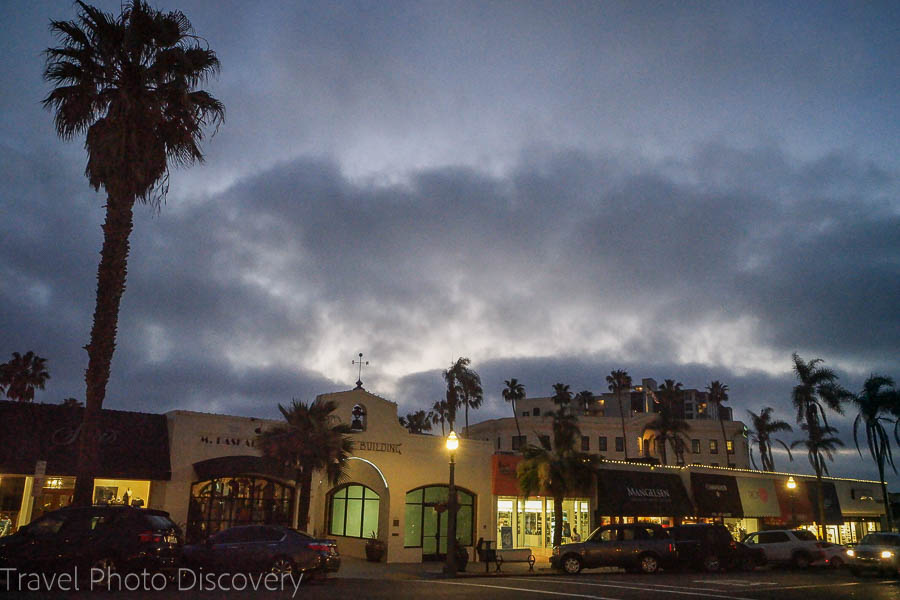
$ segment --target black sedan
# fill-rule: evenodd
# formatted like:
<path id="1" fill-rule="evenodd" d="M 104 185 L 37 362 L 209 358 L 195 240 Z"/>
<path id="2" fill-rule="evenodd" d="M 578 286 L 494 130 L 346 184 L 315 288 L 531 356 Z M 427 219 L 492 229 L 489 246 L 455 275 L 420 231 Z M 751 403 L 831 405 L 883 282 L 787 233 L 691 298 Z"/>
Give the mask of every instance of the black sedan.
<path id="1" fill-rule="evenodd" d="M 233 527 L 210 537 L 204 543 L 184 546 L 184 561 L 188 567 L 196 567 L 219 572 L 260 572 L 267 571 L 280 574 L 307 573 L 313 574 L 338 571 L 340 564 L 340 559 L 335 540 L 317 539 L 305 533 L 278 525 L 250 525 Z"/>

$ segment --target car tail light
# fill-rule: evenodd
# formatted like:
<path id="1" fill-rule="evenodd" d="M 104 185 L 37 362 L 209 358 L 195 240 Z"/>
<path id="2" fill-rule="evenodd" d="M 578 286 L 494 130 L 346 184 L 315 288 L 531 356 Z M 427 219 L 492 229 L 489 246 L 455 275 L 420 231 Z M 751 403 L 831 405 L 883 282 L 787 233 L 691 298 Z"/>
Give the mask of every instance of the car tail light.
<path id="1" fill-rule="evenodd" d="M 158 543 L 163 541 L 164 536 L 160 533 L 152 531 L 148 531 L 139 533 L 139 541 L 143 543 Z"/>
<path id="2" fill-rule="evenodd" d="M 315 543 L 311 543 L 307 545 L 309 549 L 316 551 L 328 552 L 330 549 L 330 545 L 326 544 Z"/>
<path id="3" fill-rule="evenodd" d="M 670 542 L 667 547 L 667 551 L 670 553 L 674 553 L 675 551 L 675 546 L 674 544 Z"/>

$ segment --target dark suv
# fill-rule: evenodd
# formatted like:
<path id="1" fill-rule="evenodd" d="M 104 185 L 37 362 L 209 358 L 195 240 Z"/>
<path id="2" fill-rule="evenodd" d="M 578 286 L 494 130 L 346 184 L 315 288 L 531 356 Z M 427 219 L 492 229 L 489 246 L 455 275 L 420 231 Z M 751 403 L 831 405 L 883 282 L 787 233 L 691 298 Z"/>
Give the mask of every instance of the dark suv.
<path id="1" fill-rule="evenodd" d="M 166 512 L 121 505 L 65 508 L 45 514 L 13 535 L 0 538 L 0 568 L 12 568 L 22 572 L 67 572 L 98 585 L 107 583 L 109 573 L 139 571 L 174 573 L 180 560 L 183 541 L 180 530 Z"/>
<path id="2" fill-rule="evenodd" d="M 766 563 L 765 554 L 757 549 L 752 549 L 734 540 L 727 528 L 720 524 L 688 524 L 675 526 L 669 529 L 671 537 L 675 540 L 679 561 L 683 564 L 711 572 L 716 572 L 722 569 L 738 569 L 750 570 Z"/>
<path id="3" fill-rule="evenodd" d="M 666 530 L 659 525 L 649 523 L 608 525 L 598 528 L 584 542 L 565 544 L 554 548 L 550 561 L 552 567 L 573 574 L 580 572 L 582 568 L 591 568 L 605 566 L 615 566 L 647 573 L 654 573 L 661 567 L 675 566 L 677 557 L 675 547 Z"/>

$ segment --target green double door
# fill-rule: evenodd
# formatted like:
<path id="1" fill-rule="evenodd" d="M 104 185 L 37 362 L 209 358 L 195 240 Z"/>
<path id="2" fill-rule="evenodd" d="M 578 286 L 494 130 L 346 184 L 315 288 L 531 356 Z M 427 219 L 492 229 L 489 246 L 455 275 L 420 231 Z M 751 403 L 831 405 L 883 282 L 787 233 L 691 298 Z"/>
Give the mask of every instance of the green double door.
<path id="1" fill-rule="evenodd" d="M 448 512 L 445 510 L 437 510 L 435 506 L 423 505 L 422 545 L 423 546 L 423 561 L 436 560 L 443 560 L 446 558 L 447 546 L 447 538 Z"/>

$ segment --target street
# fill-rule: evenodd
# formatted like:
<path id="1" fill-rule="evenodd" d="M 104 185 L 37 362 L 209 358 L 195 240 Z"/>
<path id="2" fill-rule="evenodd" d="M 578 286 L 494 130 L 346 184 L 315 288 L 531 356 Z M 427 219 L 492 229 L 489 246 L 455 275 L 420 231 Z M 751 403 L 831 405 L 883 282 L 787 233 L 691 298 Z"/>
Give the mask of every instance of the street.
<path id="1" fill-rule="evenodd" d="M 388 579 L 334 579 L 304 583 L 298 590 L 288 589 L 282 592 L 171 590 L 160 592 L 118 592 L 116 598 L 164 600 L 168 598 L 213 600 L 239 598 L 304 598 L 330 600 L 349 598 L 386 598 L 471 599 L 475 600 L 496 599 L 520 600 L 524 598 L 580 598 L 600 600 L 675 600 L 679 599 L 762 600 L 774 599 L 795 600 L 814 598 L 818 600 L 845 599 L 900 600 L 900 580 L 873 577 L 858 579 L 845 570 L 835 571 L 820 569 L 801 571 L 778 569 L 762 569 L 752 573 L 725 573 L 713 575 L 693 572 L 661 573 L 652 576 L 618 573 L 586 572 L 577 576 L 546 574 L 493 577 L 476 577 L 469 575 L 453 579 L 430 578 Z M 76 593 L 55 593 L 0 594 L 7 597 L 48 598 L 111 598 L 108 592 L 83 592 Z"/>

